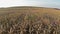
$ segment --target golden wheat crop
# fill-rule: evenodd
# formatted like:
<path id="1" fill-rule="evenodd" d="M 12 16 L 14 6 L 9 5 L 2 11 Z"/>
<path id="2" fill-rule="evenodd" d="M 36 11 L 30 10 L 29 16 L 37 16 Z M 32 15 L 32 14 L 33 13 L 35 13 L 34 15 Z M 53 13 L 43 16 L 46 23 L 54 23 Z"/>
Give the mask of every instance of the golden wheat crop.
<path id="1" fill-rule="evenodd" d="M 2 10 L 0 11 L 12 11 L 8 13 L 4 13 L 6 14 L 2 13 L 0 16 L 0 34 L 60 34 L 60 15 L 59 17 L 60 13 L 59 15 L 60 11 L 59 13 L 60 10 L 51 9 L 47 8 L 49 9 L 45 8 L 44 9 L 42 8 L 31 8 L 33 7 L 29 8 L 23 7 L 25 8 L 17 8 L 19 9 L 13 8 Z M 55 12 L 54 13 L 54 11 L 55 11 Z"/>

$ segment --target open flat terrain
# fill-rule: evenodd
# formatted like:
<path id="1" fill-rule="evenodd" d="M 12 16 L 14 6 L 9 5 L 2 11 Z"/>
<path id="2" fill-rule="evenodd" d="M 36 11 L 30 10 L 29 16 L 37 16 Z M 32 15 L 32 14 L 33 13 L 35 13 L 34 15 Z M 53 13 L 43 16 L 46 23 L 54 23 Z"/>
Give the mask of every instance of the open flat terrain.
<path id="1" fill-rule="evenodd" d="M 60 9 L 52 8 L 36 7 L 31 7 L 27 6 L 23 7 L 24 6 L 20 7 L 14 7 L 4 8 L 0 8 L 0 34 L 60 34 Z"/>

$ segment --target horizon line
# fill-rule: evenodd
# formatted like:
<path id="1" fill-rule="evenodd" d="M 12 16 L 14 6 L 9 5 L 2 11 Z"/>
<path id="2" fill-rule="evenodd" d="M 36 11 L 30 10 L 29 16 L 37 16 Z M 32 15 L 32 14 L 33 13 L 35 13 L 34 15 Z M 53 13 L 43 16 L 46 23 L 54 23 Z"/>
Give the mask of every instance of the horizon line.
<path id="1" fill-rule="evenodd" d="M 37 7 L 48 8 L 55 8 L 60 9 L 60 8 L 54 7 L 50 7 L 38 6 L 7 6 L 5 7 L 0 7 L 1 8 L 7 8 L 18 7 Z"/>

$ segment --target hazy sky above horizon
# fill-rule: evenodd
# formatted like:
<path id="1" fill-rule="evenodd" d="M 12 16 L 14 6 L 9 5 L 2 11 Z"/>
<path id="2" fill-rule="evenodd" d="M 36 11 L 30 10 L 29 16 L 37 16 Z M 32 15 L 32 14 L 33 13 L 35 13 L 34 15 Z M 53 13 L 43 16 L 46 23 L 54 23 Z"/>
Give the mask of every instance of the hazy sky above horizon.
<path id="1" fill-rule="evenodd" d="M 47 7 L 53 7 L 60 8 L 60 0 L 0 0 L 0 7 L 4 7 L 17 6 L 34 6 Z"/>

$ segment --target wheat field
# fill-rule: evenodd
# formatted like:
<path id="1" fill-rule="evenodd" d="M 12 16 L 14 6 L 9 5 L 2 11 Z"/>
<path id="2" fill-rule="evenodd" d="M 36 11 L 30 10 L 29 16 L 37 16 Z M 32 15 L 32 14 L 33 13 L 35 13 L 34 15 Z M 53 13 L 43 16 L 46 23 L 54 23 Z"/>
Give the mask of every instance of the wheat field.
<path id="1" fill-rule="evenodd" d="M 12 7 L 8 8 L 0 8 L 0 34 L 60 34 L 60 10 L 55 8 L 50 8 L 36 7 Z"/>

